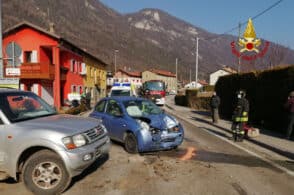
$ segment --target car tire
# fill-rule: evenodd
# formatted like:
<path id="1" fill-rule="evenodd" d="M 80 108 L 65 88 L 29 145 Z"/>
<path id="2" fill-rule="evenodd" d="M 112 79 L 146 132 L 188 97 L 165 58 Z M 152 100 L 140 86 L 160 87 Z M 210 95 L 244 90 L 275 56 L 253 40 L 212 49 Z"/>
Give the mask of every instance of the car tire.
<path id="1" fill-rule="evenodd" d="M 60 194 L 70 185 L 71 179 L 61 158 L 55 153 L 49 150 L 41 150 L 32 155 L 25 163 L 23 168 L 22 181 L 24 181 L 26 187 L 35 194 Z"/>
<path id="2" fill-rule="evenodd" d="M 125 148 L 127 152 L 133 154 L 138 153 L 138 149 L 137 140 L 134 134 L 132 133 L 127 133 L 124 140 Z"/>

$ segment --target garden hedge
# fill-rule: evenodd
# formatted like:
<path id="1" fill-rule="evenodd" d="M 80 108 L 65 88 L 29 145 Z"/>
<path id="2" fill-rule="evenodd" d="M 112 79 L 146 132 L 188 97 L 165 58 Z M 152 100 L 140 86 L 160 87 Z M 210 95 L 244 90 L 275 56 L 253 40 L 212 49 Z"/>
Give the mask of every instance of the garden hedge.
<path id="1" fill-rule="evenodd" d="M 221 117 L 223 118 L 230 119 L 232 115 L 233 103 L 236 99 L 236 91 L 241 89 L 245 90 L 250 104 L 249 123 L 260 125 L 266 128 L 281 132 L 285 132 L 286 118 L 286 111 L 284 105 L 290 92 L 294 90 L 294 66 L 290 66 L 288 67 L 260 72 L 253 72 L 241 74 L 236 74 L 224 76 L 219 78 L 215 86 L 215 90 L 221 99 L 221 103 L 219 111 Z"/>

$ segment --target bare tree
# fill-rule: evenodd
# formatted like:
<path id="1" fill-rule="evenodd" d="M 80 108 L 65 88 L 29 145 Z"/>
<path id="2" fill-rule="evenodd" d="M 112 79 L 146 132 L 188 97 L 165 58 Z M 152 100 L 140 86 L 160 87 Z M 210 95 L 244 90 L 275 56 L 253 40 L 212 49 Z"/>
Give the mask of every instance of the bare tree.
<path id="1" fill-rule="evenodd" d="M 274 66 L 276 66 L 281 65 L 284 61 L 287 55 L 288 55 L 289 49 L 280 45 L 276 44 L 271 44 L 273 45 L 270 45 L 267 55 L 264 56 L 263 59 L 265 67 L 268 67 L 270 69 L 274 68 Z"/>

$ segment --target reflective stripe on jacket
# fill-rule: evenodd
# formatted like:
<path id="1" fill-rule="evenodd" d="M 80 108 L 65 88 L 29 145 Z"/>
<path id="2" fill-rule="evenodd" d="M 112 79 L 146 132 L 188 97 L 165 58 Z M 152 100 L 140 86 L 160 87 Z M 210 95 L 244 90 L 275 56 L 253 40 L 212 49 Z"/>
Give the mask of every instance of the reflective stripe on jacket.
<path id="1" fill-rule="evenodd" d="M 233 120 L 236 122 L 247 122 L 248 121 L 248 117 L 237 117 Z"/>

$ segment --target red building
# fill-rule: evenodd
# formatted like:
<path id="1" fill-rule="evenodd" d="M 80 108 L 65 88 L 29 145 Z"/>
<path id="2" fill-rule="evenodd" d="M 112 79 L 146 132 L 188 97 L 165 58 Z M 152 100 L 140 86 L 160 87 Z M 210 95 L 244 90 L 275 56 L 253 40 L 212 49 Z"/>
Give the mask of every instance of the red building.
<path id="1" fill-rule="evenodd" d="M 7 30 L 3 34 L 4 77 L 19 77 L 21 89 L 33 91 L 38 95 L 43 98 L 49 103 L 55 106 L 59 109 L 67 99 L 69 93 L 74 92 L 82 93 L 83 87 L 83 79 L 80 73 L 85 66 L 82 56 L 83 51 L 68 41 L 57 35 L 52 31 L 48 31 L 32 24 L 27 22 L 23 22 Z"/>

